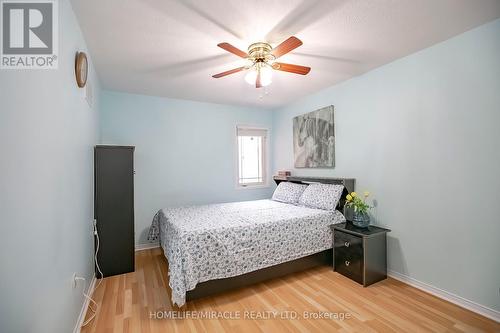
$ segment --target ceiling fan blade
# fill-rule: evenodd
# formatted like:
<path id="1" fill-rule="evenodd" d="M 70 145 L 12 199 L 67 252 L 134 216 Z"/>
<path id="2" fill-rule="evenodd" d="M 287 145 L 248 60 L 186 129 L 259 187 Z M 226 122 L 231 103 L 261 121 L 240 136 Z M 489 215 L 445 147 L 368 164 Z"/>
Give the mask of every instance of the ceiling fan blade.
<path id="1" fill-rule="evenodd" d="M 260 71 L 258 71 L 256 79 L 256 88 L 260 88 L 262 87 L 261 80 L 261 76 Z"/>
<path id="2" fill-rule="evenodd" d="M 239 72 L 245 70 L 245 67 L 240 67 L 238 68 L 237 68 L 223 72 L 216 74 L 211 77 L 215 78 L 219 78 L 222 77 Z"/>
<path id="3" fill-rule="evenodd" d="M 271 51 L 271 54 L 275 56 L 275 58 L 278 58 L 287 53 L 302 45 L 302 41 L 297 38 L 293 36 L 292 36 L 280 44 Z"/>
<path id="4" fill-rule="evenodd" d="M 246 52 L 242 51 L 239 49 L 228 43 L 219 43 L 217 46 L 223 49 L 240 57 L 244 58 L 248 57 L 248 54 Z"/>
<path id="5" fill-rule="evenodd" d="M 310 72 L 311 68 L 309 67 L 291 64 L 281 63 L 275 62 L 272 67 L 273 69 L 288 72 L 302 75 L 306 75 Z"/>

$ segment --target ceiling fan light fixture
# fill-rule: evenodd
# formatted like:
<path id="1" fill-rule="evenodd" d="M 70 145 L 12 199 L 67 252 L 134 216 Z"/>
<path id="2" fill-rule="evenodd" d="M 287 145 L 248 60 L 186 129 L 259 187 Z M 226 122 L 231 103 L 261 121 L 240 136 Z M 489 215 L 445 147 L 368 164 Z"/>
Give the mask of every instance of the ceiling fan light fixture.
<path id="1" fill-rule="evenodd" d="M 260 71 L 260 82 L 262 86 L 267 86 L 271 84 L 272 82 L 272 75 L 273 71 L 271 67 L 268 65 L 264 63 L 257 63 L 256 65 L 251 68 L 250 68 L 248 72 L 245 76 L 245 81 L 249 84 L 255 87 L 258 74 Z"/>
<path id="2" fill-rule="evenodd" d="M 272 75 L 273 71 L 270 66 L 266 66 L 268 65 L 261 67 L 260 71 L 261 79 L 261 85 L 263 86 L 267 86 L 271 84 L 272 82 Z"/>
<path id="3" fill-rule="evenodd" d="M 245 76 L 245 80 L 248 84 L 253 85 L 255 85 L 256 80 L 257 76 L 257 70 L 256 70 L 253 68 L 251 68 Z"/>

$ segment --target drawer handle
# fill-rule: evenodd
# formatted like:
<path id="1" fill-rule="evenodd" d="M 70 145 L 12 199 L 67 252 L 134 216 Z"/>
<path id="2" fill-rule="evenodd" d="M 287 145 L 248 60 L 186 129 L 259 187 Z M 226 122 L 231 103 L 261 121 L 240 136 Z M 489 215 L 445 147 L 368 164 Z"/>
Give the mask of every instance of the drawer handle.
<path id="1" fill-rule="evenodd" d="M 348 266 L 350 265 L 350 262 L 349 261 L 345 261 L 345 265 Z"/>
<path id="2" fill-rule="evenodd" d="M 346 242 L 344 243 L 345 247 L 349 247 L 350 245 L 350 243 L 348 242 Z"/>

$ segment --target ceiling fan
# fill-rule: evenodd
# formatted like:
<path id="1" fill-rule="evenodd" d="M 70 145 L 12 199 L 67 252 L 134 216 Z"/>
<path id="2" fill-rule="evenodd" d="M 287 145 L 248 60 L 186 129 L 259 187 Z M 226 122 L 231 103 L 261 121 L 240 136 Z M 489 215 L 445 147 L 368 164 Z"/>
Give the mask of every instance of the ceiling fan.
<path id="1" fill-rule="evenodd" d="M 245 70 L 251 70 L 245 75 L 245 80 L 250 84 L 258 88 L 269 85 L 272 81 L 272 69 L 303 75 L 309 74 L 311 68 L 303 66 L 277 62 L 275 60 L 302 45 L 302 41 L 297 38 L 292 36 L 274 48 L 269 44 L 264 42 L 259 42 L 251 44 L 248 48 L 248 54 L 228 43 L 220 43 L 217 46 L 225 50 L 249 61 L 248 65 L 229 70 L 212 76 L 214 78 L 219 78 Z"/>

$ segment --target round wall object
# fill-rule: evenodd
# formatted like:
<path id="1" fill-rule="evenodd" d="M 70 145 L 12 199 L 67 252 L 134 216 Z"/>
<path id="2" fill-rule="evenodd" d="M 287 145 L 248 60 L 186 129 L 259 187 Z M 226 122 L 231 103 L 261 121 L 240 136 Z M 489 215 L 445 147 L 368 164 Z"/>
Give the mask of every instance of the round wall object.
<path id="1" fill-rule="evenodd" d="M 76 56 L 75 65 L 75 71 L 76 79 L 78 87 L 82 88 L 86 85 L 88 73 L 88 63 L 86 54 L 83 52 L 78 52 Z"/>

